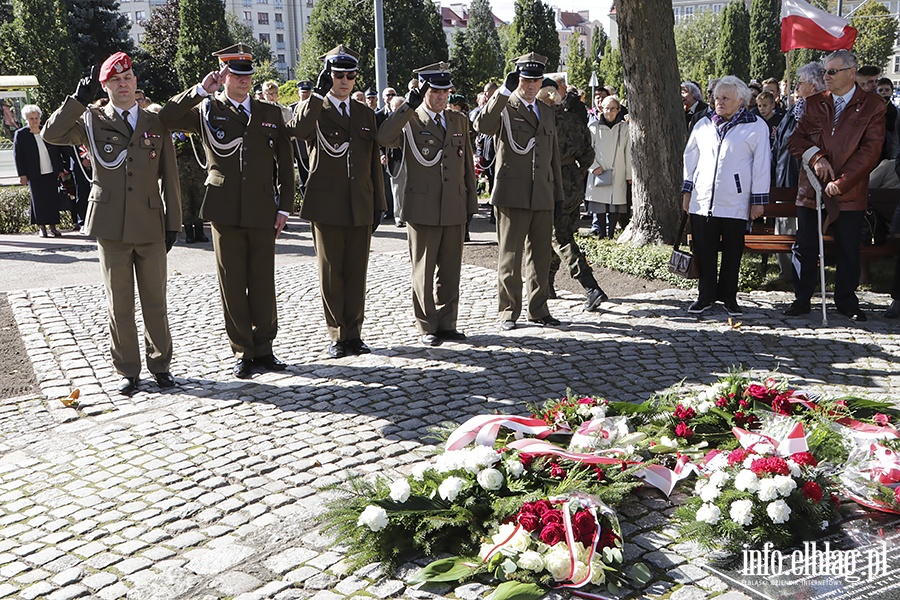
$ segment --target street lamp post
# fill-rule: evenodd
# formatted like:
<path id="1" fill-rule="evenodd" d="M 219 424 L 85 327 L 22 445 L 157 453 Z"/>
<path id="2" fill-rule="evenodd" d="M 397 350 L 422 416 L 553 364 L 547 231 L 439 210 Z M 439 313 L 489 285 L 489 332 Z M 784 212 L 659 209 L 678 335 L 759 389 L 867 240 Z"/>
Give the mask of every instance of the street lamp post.
<path id="1" fill-rule="evenodd" d="M 383 106 L 383 101 L 381 92 L 387 87 L 387 79 L 386 56 L 383 21 L 383 0 L 374 0 L 375 26 L 375 57 L 376 83 L 379 101 L 379 106 Z"/>

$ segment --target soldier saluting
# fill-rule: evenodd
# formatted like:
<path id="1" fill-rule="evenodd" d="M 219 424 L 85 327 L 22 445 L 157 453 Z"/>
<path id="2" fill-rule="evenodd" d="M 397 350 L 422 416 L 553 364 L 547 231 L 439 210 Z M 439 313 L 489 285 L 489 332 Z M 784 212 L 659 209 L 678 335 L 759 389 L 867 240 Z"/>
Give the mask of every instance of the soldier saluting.
<path id="1" fill-rule="evenodd" d="M 211 222 L 219 285 L 227 335 L 236 360 L 232 373 L 239 378 L 249 378 L 254 366 L 270 370 L 283 370 L 287 365 L 274 355 L 272 346 L 277 333 L 277 315 L 274 272 L 275 240 L 285 225 L 293 205 L 294 179 L 292 151 L 281 108 L 276 105 L 254 99 L 250 94 L 253 66 L 250 48 L 241 43 L 212 54 L 220 60 L 221 69 L 206 75 L 202 82 L 170 99 L 158 115 L 170 128 L 199 135 L 206 151 L 208 172 L 201 217 Z M 273 181 L 273 164 L 277 175 Z"/>
<path id="2" fill-rule="evenodd" d="M 48 120 L 41 135 L 48 143 L 60 145 L 85 145 L 91 155 L 93 184 L 89 198 L 84 231 L 97 239 L 108 307 L 111 352 L 114 367 L 121 377 L 116 389 L 124 395 L 137 390 L 141 368 L 140 349 L 135 321 L 134 285 L 137 280 L 144 323 L 144 344 L 147 366 L 160 387 L 167 388 L 176 385 L 169 371 L 173 350 L 167 317 L 166 294 L 167 252 L 175 242 L 181 219 L 178 171 L 171 136 L 157 115 L 140 108 L 136 101 L 137 80 L 132 70 L 132 61 L 127 54 L 119 52 L 107 58 L 98 71 L 95 66 L 90 76 L 80 81 L 76 90 Z M 104 108 L 90 106 L 101 86 L 110 99 Z"/>
<path id="3" fill-rule="evenodd" d="M 420 87 L 411 91 L 407 100 L 382 123 L 377 137 L 380 146 L 405 148 L 396 184 L 400 195 L 400 214 L 394 215 L 408 224 L 408 242 L 412 266 L 413 310 L 424 344 L 435 346 L 446 340 L 461 340 L 467 337 L 457 329 L 461 266 L 466 222 L 469 215 L 477 212 L 477 198 L 472 145 L 470 140 L 468 119 L 463 115 L 446 109 L 452 84 L 448 64 L 441 62 L 417 69 Z"/>

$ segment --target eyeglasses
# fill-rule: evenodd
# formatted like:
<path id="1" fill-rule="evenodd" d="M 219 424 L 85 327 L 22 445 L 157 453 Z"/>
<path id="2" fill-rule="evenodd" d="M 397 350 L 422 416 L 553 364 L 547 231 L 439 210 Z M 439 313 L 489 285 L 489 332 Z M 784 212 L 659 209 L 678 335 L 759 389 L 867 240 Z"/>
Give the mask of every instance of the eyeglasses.
<path id="1" fill-rule="evenodd" d="M 387 93 L 386 92 L 385 97 L 393 97 L 397 94 L 393 93 Z"/>
<path id="2" fill-rule="evenodd" d="M 840 72 L 848 70 L 854 67 L 845 67 L 847 68 L 835 69 L 828 69 L 823 72 L 829 76 L 833 76 Z"/>
<path id="3" fill-rule="evenodd" d="M 338 79 L 342 79 L 346 78 L 349 80 L 355 80 L 357 73 L 355 72 L 332 72 L 334 78 Z"/>

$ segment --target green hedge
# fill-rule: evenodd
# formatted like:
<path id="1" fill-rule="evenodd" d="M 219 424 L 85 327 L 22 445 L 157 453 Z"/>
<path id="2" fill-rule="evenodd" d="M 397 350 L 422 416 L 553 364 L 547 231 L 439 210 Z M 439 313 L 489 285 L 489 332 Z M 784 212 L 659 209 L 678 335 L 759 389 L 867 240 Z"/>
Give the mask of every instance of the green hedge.
<path id="1" fill-rule="evenodd" d="M 12 234 L 32 232 L 37 231 L 38 226 L 30 224 L 30 194 L 27 186 L 2 186 L 0 190 L 0 234 Z M 71 228 L 72 224 L 70 213 L 66 211 L 60 213 L 61 221 L 59 227 L 64 229 Z"/>

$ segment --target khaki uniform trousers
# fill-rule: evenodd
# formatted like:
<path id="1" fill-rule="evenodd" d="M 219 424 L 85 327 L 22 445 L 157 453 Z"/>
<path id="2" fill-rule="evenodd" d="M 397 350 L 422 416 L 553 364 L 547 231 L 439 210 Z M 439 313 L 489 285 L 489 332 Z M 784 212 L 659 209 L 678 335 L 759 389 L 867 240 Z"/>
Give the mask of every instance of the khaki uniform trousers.
<path id="1" fill-rule="evenodd" d="M 412 266 L 413 309 L 419 330 L 424 334 L 455 330 L 458 316 L 461 267 L 465 232 L 465 224 L 449 226 L 433 226 L 407 223 L 409 249 Z"/>
<path id="2" fill-rule="evenodd" d="M 165 241 L 137 244 L 98 238 L 100 266 L 103 274 L 108 307 L 111 352 L 114 367 L 119 374 L 126 377 L 139 377 L 141 370 L 140 350 L 136 325 L 135 294 L 135 278 L 139 292 L 144 328 L 144 348 L 148 370 L 153 374 L 169 372 L 173 349 L 167 316 L 166 294 L 167 270 Z"/>
<path id="3" fill-rule="evenodd" d="M 216 256 L 219 287 L 223 309 L 226 332 L 235 357 L 251 359 L 272 354 L 272 345 L 277 333 L 277 313 L 274 276 L 275 248 L 275 229 L 228 226 L 212 223 L 212 237 Z"/>
<path id="4" fill-rule="evenodd" d="M 549 294 L 549 271 L 553 251 L 552 246 L 553 210 L 534 210 L 505 207 L 495 207 L 497 214 L 498 252 L 498 308 L 500 321 L 517 320 L 522 310 L 522 264 L 524 256 L 528 295 L 527 318 L 534 320 L 550 315 L 547 305 Z"/>
<path id="5" fill-rule="evenodd" d="M 372 225 L 352 226 L 329 225 L 312 222 L 312 236 L 317 259 L 323 308 L 329 335 L 333 341 L 344 341 L 360 338 L 365 309 L 366 281 Z"/>

